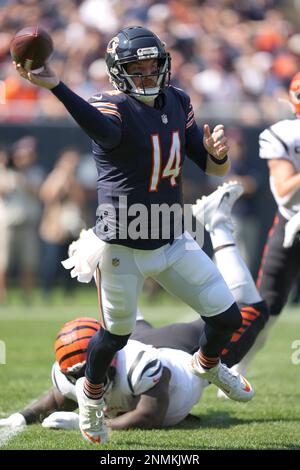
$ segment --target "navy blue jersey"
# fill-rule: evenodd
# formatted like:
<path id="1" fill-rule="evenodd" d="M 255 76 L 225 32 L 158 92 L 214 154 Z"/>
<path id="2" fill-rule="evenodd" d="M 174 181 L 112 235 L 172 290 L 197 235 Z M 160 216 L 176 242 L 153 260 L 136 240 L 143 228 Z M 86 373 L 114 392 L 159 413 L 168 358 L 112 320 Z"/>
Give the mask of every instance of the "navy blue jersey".
<path id="1" fill-rule="evenodd" d="M 193 109 L 188 96 L 181 90 L 170 86 L 155 100 L 155 107 L 151 107 L 117 90 L 94 96 L 87 103 L 62 83 L 51 90 L 62 102 L 77 122 L 93 140 L 93 151 L 98 173 L 98 216 L 95 231 L 100 238 L 108 242 L 120 244 L 138 249 L 155 249 L 173 240 L 175 235 L 181 233 L 183 225 L 182 216 L 178 217 L 172 214 L 170 221 L 161 215 L 161 225 L 152 216 L 152 208 L 161 206 L 173 207 L 182 205 L 181 188 L 181 173 L 185 155 L 192 159 L 204 171 L 206 167 L 207 153 L 203 144 L 203 134 L 196 124 Z M 148 219 L 138 217 L 137 203 L 147 210 Z M 134 235 L 126 229 L 135 221 L 136 229 Z M 171 227 L 170 233 L 166 235 L 162 226 L 167 224 Z M 141 237 L 137 235 L 139 229 L 142 233 Z"/>
<path id="2" fill-rule="evenodd" d="M 89 102 L 119 126 L 121 130 L 119 141 L 111 148 L 104 147 L 100 142 L 93 141 L 93 151 L 98 173 L 98 181 L 97 186 L 100 209 L 96 232 L 103 240 L 119 243 L 139 249 L 155 249 L 173 239 L 174 231 L 172 226 L 169 239 L 163 239 L 163 235 L 159 229 L 155 239 L 151 235 L 151 208 L 154 204 L 158 205 L 165 204 L 169 206 L 176 204 L 182 205 L 181 186 L 181 171 L 185 156 L 188 152 L 186 135 L 196 126 L 192 107 L 188 96 L 182 91 L 171 86 L 159 98 L 159 107 L 151 107 L 123 93 L 116 91 L 94 96 Z M 149 216 L 148 223 L 148 239 L 130 240 L 130 234 L 120 240 L 120 221 L 119 212 L 120 196 L 124 197 L 128 208 L 134 204 L 142 204 L 147 207 Z M 207 154 L 203 146 L 201 133 L 200 146 L 198 137 L 196 154 L 189 155 L 198 164 L 201 169 L 205 171 Z M 110 206 L 115 208 L 117 217 L 116 227 L 112 221 L 116 214 L 109 211 Z M 135 217 L 127 217 L 127 224 Z"/>

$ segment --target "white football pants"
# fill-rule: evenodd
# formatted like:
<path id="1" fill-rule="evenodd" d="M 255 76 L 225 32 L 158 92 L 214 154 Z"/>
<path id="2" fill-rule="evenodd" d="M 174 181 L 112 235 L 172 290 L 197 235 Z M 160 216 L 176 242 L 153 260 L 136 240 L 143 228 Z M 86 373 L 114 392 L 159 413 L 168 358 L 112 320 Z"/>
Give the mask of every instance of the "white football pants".
<path id="1" fill-rule="evenodd" d="M 127 335 L 133 331 L 135 324 L 138 298 L 145 278 L 150 277 L 157 281 L 167 291 L 182 300 L 200 314 L 204 316 L 215 316 L 227 310 L 234 302 L 233 296 L 216 266 L 186 231 L 181 238 L 158 249 L 152 250 L 138 250 L 114 244 L 109 244 L 97 271 L 96 281 L 98 289 L 101 322 L 104 328 L 117 335 Z"/>

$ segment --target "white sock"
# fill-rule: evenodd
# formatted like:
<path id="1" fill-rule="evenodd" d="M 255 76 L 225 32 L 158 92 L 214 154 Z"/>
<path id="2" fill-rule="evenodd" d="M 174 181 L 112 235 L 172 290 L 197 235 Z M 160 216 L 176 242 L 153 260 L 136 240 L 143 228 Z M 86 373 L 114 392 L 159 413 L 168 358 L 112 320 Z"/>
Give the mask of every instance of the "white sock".
<path id="1" fill-rule="evenodd" d="M 235 239 L 233 235 L 232 230 L 228 228 L 225 224 L 219 224 L 219 225 L 215 227 L 213 231 L 209 232 L 213 248 L 215 249 L 219 247 L 220 246 L 231 243 L 235 243 Z"/>
<path id="2" fill-rule="evenodd" d="M 262 299 L 257 290 L 251 275 L 235 243 L 235 240 L 232 231 L 224 224 L 220 224 L 210 234 L 213 247 L 215 251 L 215 261 L 217 266 L 233 295 L 237 303 L 242 304 L 250 304 L 260 302 Z"/>

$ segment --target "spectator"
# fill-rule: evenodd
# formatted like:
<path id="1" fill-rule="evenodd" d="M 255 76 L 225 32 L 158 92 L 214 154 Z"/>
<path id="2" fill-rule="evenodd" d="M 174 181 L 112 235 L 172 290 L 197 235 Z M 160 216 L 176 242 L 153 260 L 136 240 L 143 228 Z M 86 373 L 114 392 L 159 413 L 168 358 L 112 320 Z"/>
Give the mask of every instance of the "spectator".
<path id="1" fill-rule="evenodd" d="M 0 304 L 5 303 L 7 294 L 6 277 L 8 265 L 9 241 L 10 235 L 9 230 L 10 223 L 13 219 L 15 215 L 14 213 L 10 213 L 8 204 L 9 198 L 9 194 L 16 189 L 18 179 L 16 173 L 12 170 L 8 168 L 8 152 L 4 147 L 0 147 Z"/>
<path id="2" fill-rule="evenodd" d="M 12 147 L 12 163 L 18 179 L 18 184 L 10 194 L 9 201 L 10 211 L 13 216 L 10 221 L 10 266 L 17 271 L 20 277 L 20 282 L 25 300 L 29 302 L 36 282 L 36 277 L 38 265 L 39 254 L 37 249 L 38 243 L 37 229 L 41 213 L 41 207 L 38 196 L 38 191 L 44 176 L 44 171 L 40 165 L 36 163 L 37 155 L 37 142 L 35 138 L 31 136 L 25 136 L 17 141 Z"/>
<path id="3" fill-rule="evenodd" d="M 80 159 L 80 155 L 77 149 L 73 148 L 64 149 L 59 158 L 52 171 L 47 177 L 40 189 L 40 198 L 44 205 L 44 208 L 39 231 L 42 242 L 41 271 L 41 278 L 43 293 L 47 298 L 51 293 L 55 282 L 59 274 L 63 275 L 66 288 L 71 288 L 72 284 L 70 282 L 68 273 L 61 267 L 61 261 L 67 258 L 68 252 L 68 247 L 71 241 L 77 238 L 84 225 L 82 218 L 82 210 L 84 206 L 85 198 L 85 194 L 83 189 L 76 177 L 76 170 Z"/>

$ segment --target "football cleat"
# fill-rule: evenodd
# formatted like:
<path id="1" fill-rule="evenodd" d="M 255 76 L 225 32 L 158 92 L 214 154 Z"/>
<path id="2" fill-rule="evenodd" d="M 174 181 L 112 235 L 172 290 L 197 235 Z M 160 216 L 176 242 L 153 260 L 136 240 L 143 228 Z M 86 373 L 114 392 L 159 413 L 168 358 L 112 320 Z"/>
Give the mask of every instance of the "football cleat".
<path id="1" fill-rule="evenodd" d="M 243 376 L 232 371 L 224 364 L 220 362 L 218 365 L 210 369 L 205 369 L 200 365 L 198 357 L 198 351 L 193 356 L 191 364 L 191 372 L 201 378 L 205 379 L 211 383 L 215 384 L 227 397 L 235 401 L 244 402 L 251 400 L 254 395 L 254 391 L 251 385 Z"/>
<path id="2" fill-rule="evenodd" d="M 79 410 L 79 426 L 82 436 L 91 443 L 102 445 L 108 442 L 108 431 L 104 419 L 104 414 L 103 410 L 105 406 L 103 398 L 99 400 L 93 400 L 88 398 L 84 393 L 83 389 L 85 378 L 84 376 L 76 381 L 76 393 Z"/>
<path id="3" fill-rule="evenodd" d="M 235 373 L 244 376 L 246 375 L 246 368 L 244 367 L 239 363 L 239 364 L 234 365 L 230 370 Z M 224 399 L 229 399 L 229 397 L 219 388 L 218 387 L 217 394 L 217 398 Z"/>
<path id="4" fill-rule="evenodd" d="M 218 399 L 222 399 L 229 400 L 229 397 L 219 388 L 218 387 L 217 393 L 217 397 Z"/>
<path id="5" fill-rule="evenodd" d="M 193 215 L 204 225 L 207 231 L 211 232 L 220 224 L 226 225 L 232 232 L 234 228 L 231 218 L 231 210 L 237 199 L 243 194 L 244 190 L 242 185 L 236 181 L 230 181 L 225 183 L 208 196 L 204 196 L 196 201 L 192 208 Z"/>

